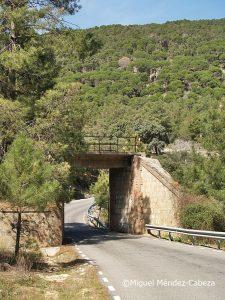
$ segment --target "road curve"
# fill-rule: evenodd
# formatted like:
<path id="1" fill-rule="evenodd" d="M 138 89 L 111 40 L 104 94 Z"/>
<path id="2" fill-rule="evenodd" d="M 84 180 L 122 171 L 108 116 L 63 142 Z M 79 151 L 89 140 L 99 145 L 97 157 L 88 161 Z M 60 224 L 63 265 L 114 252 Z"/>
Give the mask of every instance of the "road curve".
<path id="1" fill-rule="evenodd" d="M 115 290 L 112 294 L 117 295 L 123 300 L 133 300 L 151 299 L 156 300 L 197 299 L 225 300 L 225 252 L 207 248 L 182 244 L 154 238 L 109 232 L 99 230 L 91 228 L 84 223 L 84 216 L 88 208 L 92 203 L 93 199 L 86 199 L 73 201 L 65 206 L 65 230 L 66 236 L 71 237 L 78 243 L 80 250 L 91 259 L 95 261 L 98 266 Z"/>

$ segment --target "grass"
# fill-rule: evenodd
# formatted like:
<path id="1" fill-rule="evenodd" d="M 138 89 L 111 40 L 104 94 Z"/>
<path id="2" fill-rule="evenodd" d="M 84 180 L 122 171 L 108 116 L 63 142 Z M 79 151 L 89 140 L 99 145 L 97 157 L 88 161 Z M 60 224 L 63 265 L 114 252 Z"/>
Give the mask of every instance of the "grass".
<path id="1" fill-rule="evenodd" d="M 42 261 L 39 265 L 35 265 L 36 268 L 28 272 L 25 267 L 22 271 L 21 267 L 14 266 L 10 271 L 0 272 L 0 299 L 18 300 L 60 299 L 58 300 L 81 299 L 85 299 L 102 300 L 109 299 L 108 294 L 106 289 L 99 281 L 95 267 L 89 264 L 76 253 L 74 247 L 70 246 L 62 246 L 59 253 L 53 258 L 48 258 L 48 264 Z M 62 276 L 67 276 L 65 280 L 59 280 Z"/>

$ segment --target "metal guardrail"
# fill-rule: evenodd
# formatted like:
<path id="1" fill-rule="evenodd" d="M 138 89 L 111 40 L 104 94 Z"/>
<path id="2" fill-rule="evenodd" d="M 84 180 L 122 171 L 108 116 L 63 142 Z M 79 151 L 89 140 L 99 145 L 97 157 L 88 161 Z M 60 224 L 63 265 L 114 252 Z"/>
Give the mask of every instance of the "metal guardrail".
<path id="1" fill-rule="evenodd" d="M 94 225 L 96 227 L 104 229 L 107 229 L 107 227 L 97 218 L 92 215 L 93 211 L 93 210 L 96 206 L 96 204 L 93 204 L 89 207 L 87 215 L 88 221 Z"/>
<path id="2" fill-rule="evenodd" d="M 139 143 L 140 145 L 140 140 L 136 137 L 131 136 L 119 137 L 96 136 L 88 136 L 88 135 L 84 137 L 87 145 L 88 145 L 89 151 L 100 153 L 124 153 L 129 152 L 136 153 L 138 149 Z"/>
<path id="3" fill-rule="evenodd" d="M 146 230 L 147 228 L 148 233 L 151 233 L 151 230 L 155 230 L 158 231 L 158 237 L 161 238 L 161 231 L 170 233 L 169 234 L 169 238 L 172 242 L 173 239 L 171 234 L 174 233 L 176 233 L 188 235 L 192 237 L 192 244 L 194 244 L 194 237 L 203 237 L 207 238 L 216 239 L 217 241 L 217 246 L 219 250 L 220 248 L 220 244 L 221 240 L 225 240 L 225 232 L 207 231 L 190 229 L 180 228 L 163 226 L 159 226 L 147 224 L 145 226 Z"/>

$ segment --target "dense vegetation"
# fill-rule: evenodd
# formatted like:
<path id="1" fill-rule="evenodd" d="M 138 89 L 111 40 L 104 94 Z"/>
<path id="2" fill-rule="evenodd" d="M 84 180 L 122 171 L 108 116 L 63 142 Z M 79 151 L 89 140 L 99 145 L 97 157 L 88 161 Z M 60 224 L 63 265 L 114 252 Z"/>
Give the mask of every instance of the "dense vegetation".
<path id="1" fill-rule="evenodd" d="M 169 22 L 163 25 L 129 26 L 116 25 L 90 29 L 86 34 L 95 36 L 99 43 L 94 42 L 101 47 L 96 54 L 85 59 L 79 59 L 80 55 L 76 50 L 77 39 L 84 31 L 67 31 L 57 40 L 52 36 L 57 53 L 57 58 L 64 65 L 60 72 L 59 82 L 71 82 L 78 81 L 83 84 L 81 94 L 83 101 L 87 101 L 92 117 L 86 130 L 92 133 L 100 133 L 116 135 L 134 134 L 136 126 L 144 125 L 154 121 L 165 127 L 172 141 L 175 137 L 180 137 L 197 140 L 203 143 L 206 148 L 218 150 L 218 138 L 221 143 L 220 148 L 224 148 L 222 144 L 222 137 L 224 125 L 224 113 L 223 109 L 225 90 L 224 82 L 225 64 L 224 20 L 216 20 L 212 21 L 185 21 Z M 123 57 L 130 58 L 126 60 L 118 61 Z"/>
<path id="2" fill-rule="evenodd" d="M 60 13 L 73 13 L 79 8 L 76 1 L 43 1 L 50 6 L 39 7 L 31 11 L 26 1 L 16 1 L 16 13 L 9 9 L 8 1 L 3 1 L 0 26 L 0 160 L 4 160 L 9 147 L 17 135 L 22 131 L 42 150 L 48 162 L 58 167 L 57 179 L 62 187 L 61 199 L 74 194 L 74 189 L 88 187 L 91 181 L 89 171 L 77 170 L 73 164 L 73 155 L 86 147 L 84 135 L 139 136 L 141 141 L 148 144 L 147 151 L 161 155 L 166 144 L 173 142 L 177 138 L 199 142 L 209 152 L 208 156 L 202 156 L 195 153 L 165 156 L 160 157 L 163 163 L 179 182 L 191 192 L 225 203 L 225 80 L 225 19 L 217 20 L 167 22 L 162 25 L 153 24 L 142 26 L 127 26 L 115 25 L 85 30 L 75 30 L 63 28 L 59 19 L 56 23 L 52 18 L 51 12 L 58 8 Z M 64 179 L 65 169 L 68 176 Z"/>

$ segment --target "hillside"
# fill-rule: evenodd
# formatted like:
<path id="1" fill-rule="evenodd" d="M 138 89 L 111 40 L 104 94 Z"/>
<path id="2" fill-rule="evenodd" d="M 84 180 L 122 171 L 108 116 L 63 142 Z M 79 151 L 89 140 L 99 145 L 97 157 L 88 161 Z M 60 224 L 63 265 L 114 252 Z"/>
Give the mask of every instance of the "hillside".
<path id="1" fill-rule="evenodd" d="M 142 26 L 125 26 L 117 25 L 94 28 L 82 33 L 95 35 L 91 38 L 99 41 L 96 55 L 82 60 L 77 53 L 77 37 L 81 34 L 80 30 L 67 32 L 54 42 L 58 57 L 63 66 L 58 80 L 64 82 L 72 82 L 77 81 L 82 82 L 81 97 L 88 105 L 91 117 L 85 129 L 90 133 L 117 135 L 134 134 L 136 126 L 153 120 L 164 126 L 169 134 L 171 141 L 177 138 L 192 139 L 203 143 L 205 148 L 212 149 L 220 147 L 218 140 L 222 143 L 222 130 L 224 123 L 224 115 L 223 111 L 225 90 L 225 19 L 208 21 L 183 21 L 171 22 L 161 25 L 153 24 Z"/>

